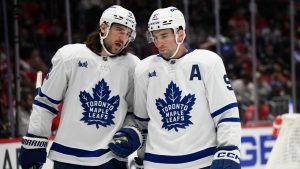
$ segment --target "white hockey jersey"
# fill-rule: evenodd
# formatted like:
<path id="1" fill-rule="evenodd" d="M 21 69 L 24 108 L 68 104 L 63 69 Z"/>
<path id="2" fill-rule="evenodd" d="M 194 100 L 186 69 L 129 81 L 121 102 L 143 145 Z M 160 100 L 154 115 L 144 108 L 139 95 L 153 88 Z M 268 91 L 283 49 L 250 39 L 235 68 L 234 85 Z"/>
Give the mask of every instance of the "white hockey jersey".
<path id="1" fill-rule="evenodd" d="M 113 136 L 122 126 L 127 113 L 133 111 L 133 81 L 134 69 L 139 60 L 136 56 L 129 54 L 125 56 L 105 57 L 98 56 L 83 44 L 74 44 L 72 45 L 67 45 L 58 50 L 52 60 L 53 65 L 46 77 L 39 93 L 34 100 L 32 113 L 28 132 L 35 135 L 48 137 L 50 133 L 52 119 L 58 112 L 58 104 L 63 101 L 60 123 L 56 136 L 49 153 L 49 158 L 57 161 L 80 165 L 93 166 L 101 165 L 114 157 L 113 153 L 109 151 L 107 144 L 111 141 Z"/>
<path id="2" fill-rule="evenodd" d="M 236 98 L 226 73 L 222 59 L 216 54 L 207 50 L 190 50 L 184 55 L 177 59 L 167 61 L 159 55 L 153 55 L 146 58 L 139 63 L 135 71 L 135 116 L 143 130 L 148 130 L 144 160 L 144 165 L 145 169 L 155 169 L 159 168 L 178 169 L 197 169 L 210 166 L 212 162 L 212 158 L 216 148 L 220 146 L 233 145 L 240 147 L 241 137 L 241 127 Z"/>

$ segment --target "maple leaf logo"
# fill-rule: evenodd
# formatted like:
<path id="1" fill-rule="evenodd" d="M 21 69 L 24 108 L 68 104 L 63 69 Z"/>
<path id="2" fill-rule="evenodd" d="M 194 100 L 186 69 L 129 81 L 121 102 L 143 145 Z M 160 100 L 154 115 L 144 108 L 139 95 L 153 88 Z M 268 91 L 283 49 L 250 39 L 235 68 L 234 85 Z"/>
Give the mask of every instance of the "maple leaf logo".
<path id="1" fill-rule="evenodd" d="M 191 116 L 190 115 L 190 111 L 191 111 L 196 99 L 194 94 L 189 94 L 181 99 L 181 96 L 182 92 L 176 85 L 172 80 L 171 82 L 168 86 L 165 93 L 164 92 L 165 99 L 166 100 L 164 100 L 160 98 L 156 99 L 156 105 L 162 117 L 162 121 L 163 123 L 162 128 L 164 128 L 168 130 L 168 131 L 173 129 L 177 132 L 178 132 L 178 128 L 182 128 L 184 129 L 191 124 L 193 124 L 190 120 Z"/>
<path id="2" fill-rule="evenodd" d="M 118 95 L 110 97 L 111 90 L 109 90 L 109 85 L 108 87 L 106 83 L 103 78 L 102 80 L 98 82 L 93 90 L 93 96 L 91 96 L 88 92 L 84 91 L 80 92 L 79 96 L 84 112 L 82 113 L 84 117 L 79 121 L 83 121 L 89 125 L 93 125 L 95 124 L 97 128 L 98 129 L 100 125 L 106 127 L 110 125 L 115 124 L 113 120 L 115 118 L 114 114 L 119 106 L 120 97 Z"/>

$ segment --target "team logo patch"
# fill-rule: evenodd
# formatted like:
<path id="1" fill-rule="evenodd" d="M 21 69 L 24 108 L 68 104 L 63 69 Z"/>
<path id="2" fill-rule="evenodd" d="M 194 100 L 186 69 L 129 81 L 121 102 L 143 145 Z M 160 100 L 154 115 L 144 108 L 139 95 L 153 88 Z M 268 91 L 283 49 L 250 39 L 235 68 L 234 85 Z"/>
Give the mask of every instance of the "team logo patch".
<path id="1" fill-rule="evenodd" d="M 153 15 L 152 20 L 158 20 L 158 13 L 157 13 Z"/>
<path id="2" fill-rule="evenodd" d="M 148 76 L 149 78 L 152 77 L 157 76 L 157 74 L 155 70 L 153 72 L 149 72 Z"/>
<path id="3" fill-rule="evenodd" d="M 89 125 L 95 125 L 98 129 L 100 125 L 106 127 L 110 125 L 115 124 L 113 120 L 115 118 L 114 114 L 118 108 L 120 99 L 119 95 L 114 96 L 110 97 L 111 90 L 109 90 L 109 85 L 108 87 L 106 83 L 103 78 L 92 90 L 93 90 L 93 94 L 92 96 L 87 92 L 85 91 L 81 91 L 79 95 L 80 101 L 84 111 L 82 114 L 83 114 L 83 118 L 80 120 L 83 121 Z"/>
<path id="4" fill-rule="evenodd" d="M 86 60 L 85 62 L 79 61 L 78 63 L 78 67 L 83 67 L 88 68 L 88 62 Z"/>
<path id="5" fill-rule="evenodd" d="M 182 92 L 176 85 L 172 80 L 171 82 L 168 86 L 165 93 L 164 92 L 165 98 L 165 100 L 164 100 L 160 98 L 156 99 L 156 105 L 162 117 L 162 121 L 163 123 L 162 128 L 164 128 L 168 130 L 168 131 L 174 129 L 177 133 L 179 128 L 183 128 L 184 129 L 191 124 L 193 124 L 190 120 L 191 116 L 190 115 L 190 111 L 191 111 L 196 99 L 194 94 L 189 94 L 185 96 L 182 98 L 181 96 Z"/>

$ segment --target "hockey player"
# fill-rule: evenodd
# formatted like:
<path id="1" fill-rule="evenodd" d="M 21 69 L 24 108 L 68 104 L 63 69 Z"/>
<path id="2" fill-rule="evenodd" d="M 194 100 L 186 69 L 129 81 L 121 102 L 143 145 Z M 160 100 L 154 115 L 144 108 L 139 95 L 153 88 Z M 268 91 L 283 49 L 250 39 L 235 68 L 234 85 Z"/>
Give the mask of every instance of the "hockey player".
<path id="1" fill-rule="evenodd" d="M 136 142 L 130 146 L 136 149 L 140 146 L 141 136 L 136 128 L 131 126 L 124 126 L 131 124 L 133 115 L 129 113 L 133 111 L 133 75 L 135 66 L 139 61 L 138 57 L 128 53 L 128 44 L 134 40 L 135 36 L 136 21 L 132 12 L 120 6 L 114 5 L 104 11 L 100 19 L 99 26 L 99 30 L 91 34 L 87 39 L 86 44 L 73 44 L 64 46 L 57 51 L 52 60 L 53 65 L 33 103 L 33 110 L 30 119 L 29 129 L 27 135 L 23 138 L 19 161 L 23 169 L 34 167 L 39 168 L 46 160 L 46 149 L 51 128 L 51 123 L 58 111 L 58 105 L 61 101 L 64 103 L 61 114 L 60 124 L 55 138 L 49 152 L 48 158 L 54 161 L 54 169 L 73 168 L 77 169 L 92 166 L 96 169 L 126 169 L 126 159 L 118 157 L 109 150 L 108 145 L 116 131 L 120 134 L 125 135 L 128 140 L 134 139 Z"/>
<path id="2" fill-rule="evenodd" d="M 188 50 L 183 43 L 186 35 L 185 30 L 185 22 L 183 14 L 175 6 L 166 8 L 158 9 L 152 13 L 148 25 L 148 36 L 150 41 L 154 43 L 160 54 L 150 56 L 141 61 L 137 66 L 135 72 L 135 117 L 139 120 L 140 126 L 143 130 L 148 129 L 144 155 L 139 155 L 143 160 L 145 169 L 155 169 L 159 168 L 178 169 L 197 169 L 202 168 L 209 169 L 236 169 L 240 168 L 240 157 L 241 127 L 236 98 L 225 69 L 222 59 L 215 53 L 207 50 L 195 49 Z"/>

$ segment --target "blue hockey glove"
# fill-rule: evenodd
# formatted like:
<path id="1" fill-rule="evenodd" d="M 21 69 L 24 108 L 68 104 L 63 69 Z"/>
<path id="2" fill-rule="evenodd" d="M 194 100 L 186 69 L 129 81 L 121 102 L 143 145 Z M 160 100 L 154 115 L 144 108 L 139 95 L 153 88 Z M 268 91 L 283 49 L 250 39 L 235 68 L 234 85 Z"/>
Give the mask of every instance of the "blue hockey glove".
<path id="1" fill-rule="evenodd" d="M 124 158 L 128 156 L 138 149 L 141 145 L 141 139 L 137 133 L 137 130 L 135 130 L 132 128 L 122 128 L 121 130 L 116 133 L 113 137 L 112 141 L 108 145 L 111 151 L 116 155 L 120 157 Z"/>
<path id="2" fill-rule="evenodd" d="M 211 169 L 241 169 L 240 162 L 240 153 L 237 146 L 224 146 L 223 147 L 219 147 L 214 155 L 212 164 L 210 168 Z"/>
<path id="3" fill-rule="evenodd" d="M 42 168 L 43 163 L 45 163 L 47 154 L 46 149 L 48 143 L 48 139 L 44 137 L 40 137 L 30 134 L 28 134 L 22 138 L 22 144 L 19 156 L 19 162 L 22 167 L 22 169 L 27 169 L 34 168 L 38 169 Z"/>

